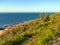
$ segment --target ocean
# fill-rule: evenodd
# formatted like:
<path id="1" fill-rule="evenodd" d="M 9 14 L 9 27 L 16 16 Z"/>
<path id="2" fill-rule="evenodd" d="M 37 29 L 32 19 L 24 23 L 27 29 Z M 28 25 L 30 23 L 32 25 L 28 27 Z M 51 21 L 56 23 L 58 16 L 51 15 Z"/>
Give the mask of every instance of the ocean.
<path id="1" fill-rule="evenodd" d="M 0 13 L 0 27 L 6 25 L 8 26 L 16 24 L 25 22 L 31 20 L 39 18 L 40 13 Z M 50 12 L 49 14 L 51 14 Z"/>

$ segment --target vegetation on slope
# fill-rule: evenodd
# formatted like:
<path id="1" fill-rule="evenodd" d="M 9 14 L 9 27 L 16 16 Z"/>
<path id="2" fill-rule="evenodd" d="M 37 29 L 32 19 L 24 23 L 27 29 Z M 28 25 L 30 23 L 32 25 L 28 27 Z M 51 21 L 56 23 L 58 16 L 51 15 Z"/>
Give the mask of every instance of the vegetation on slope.
<path id="1" fill-rule="evenodd" d="M 50 16 L 47 13 L 45 16 L 42 16 L 41 18 L 27 22 L 22 24 L 18 24 L 8 28 L 7 30 L 5 30 L 5 32 L 3 32 L 3 34 L 0 36 L 0 45 L 53 45 L 54 44 L 54 41 L 59 41 L 60 40 L 60 13 L 53 14 Z M 58 45 L 60 44 L 58 43 Z M 57 43 L 56 43 L 57 44 Z"/>

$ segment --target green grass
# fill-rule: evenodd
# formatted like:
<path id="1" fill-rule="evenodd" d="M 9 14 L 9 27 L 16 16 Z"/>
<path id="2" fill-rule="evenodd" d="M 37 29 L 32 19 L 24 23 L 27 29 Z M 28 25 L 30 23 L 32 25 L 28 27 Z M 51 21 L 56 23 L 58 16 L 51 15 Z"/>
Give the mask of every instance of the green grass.
<path id="1" fill-rule="evenodd" d="M 60 41 L 60 36 L 57 34 L 60 34 L 60 13 L 55 13 L 57 14 L 53 14 L 50 16 L 47 15 L 42 17 L 35 20 L 28 21 L 28 22 L 16 25 L 15 25 L 11 27 L 3 33 L 0 37 L 0 45 L 53 45 L 51 44 L 53 40 L 55 40 L 59 39 Z M 43 18 L 43 19 L 42 20 L 42 18 Z"/>

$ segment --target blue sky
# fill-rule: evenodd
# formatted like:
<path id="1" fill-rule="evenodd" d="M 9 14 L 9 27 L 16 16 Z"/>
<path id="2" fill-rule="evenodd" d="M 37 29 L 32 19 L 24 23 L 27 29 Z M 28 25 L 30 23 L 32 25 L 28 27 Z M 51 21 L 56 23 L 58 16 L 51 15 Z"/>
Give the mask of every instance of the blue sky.
<path id="1" fill-rule="evenodd" d="M 0 0 L 0 12 L 60 12 L 60 0 Z"/>

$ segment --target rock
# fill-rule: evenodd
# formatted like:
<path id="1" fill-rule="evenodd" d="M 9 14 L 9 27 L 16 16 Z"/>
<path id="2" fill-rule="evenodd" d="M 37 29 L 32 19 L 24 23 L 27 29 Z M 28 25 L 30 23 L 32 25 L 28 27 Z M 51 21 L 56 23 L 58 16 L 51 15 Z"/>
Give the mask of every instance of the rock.
<path id="1" fill-rule="evenodd" d="M 52 45 L 60 45 L 60 41 L 58 40 L 53 40 L 51 44 Z"/>

